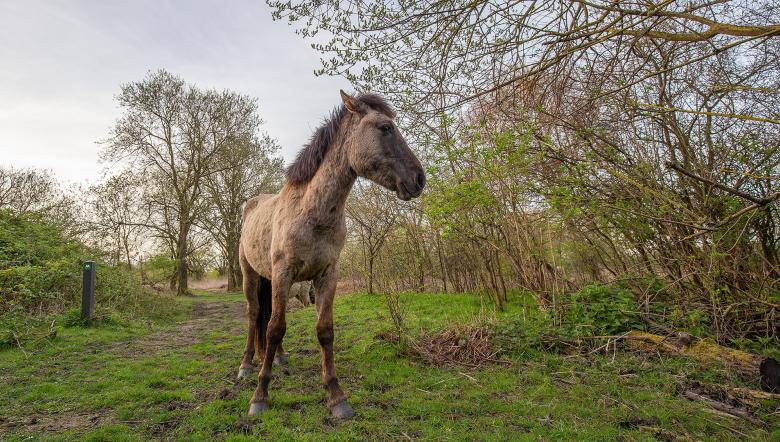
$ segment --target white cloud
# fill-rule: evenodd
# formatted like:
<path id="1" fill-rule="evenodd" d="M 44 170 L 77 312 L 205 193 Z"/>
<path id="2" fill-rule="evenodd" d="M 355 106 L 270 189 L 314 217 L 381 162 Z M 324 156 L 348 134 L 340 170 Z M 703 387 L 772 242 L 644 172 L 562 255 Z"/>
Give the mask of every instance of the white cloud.
<path id="1" fill-rule="evenodd" d="M 350 88 L 345 80 L 338 78 L 316 78 L 312 73 L 319 65 L 318 55 L 283 22 L 273 22 L 269 11 L 262 1 L 85 1 L 49 2 L 28 1 L 0 3 L 0 163 L 13 166 L 51 168 L 59 177 L 69 181 L 97 180 L 101 169 L 96 142 L 106 137 L 119 112 L 113 100 L 121 84 L 143 78 L 147 71 L 164 68 L 204 88 L 226 88 L 258 98 L 266 130 L 281 141 L 285 158 L 289 161 L 339 99 L 338 88 Z"/>

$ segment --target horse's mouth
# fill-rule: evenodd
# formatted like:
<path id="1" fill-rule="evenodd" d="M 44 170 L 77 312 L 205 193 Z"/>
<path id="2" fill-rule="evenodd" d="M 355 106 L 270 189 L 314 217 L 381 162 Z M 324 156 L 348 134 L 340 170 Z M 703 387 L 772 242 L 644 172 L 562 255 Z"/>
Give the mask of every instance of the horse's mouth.
<path id="1" fill-rule="evenodd" d="M 410 191 L 405 184 L 401 181 L 398 182 L 396 193 L 398 198 L 404 201 L 409 201 L 414 198 L 418 197 L 422 192 L 422 188 L 417 189 L 415 192 Z"/>
<path id="2" fill-rule="evenodd" d="M 413 197 L 409 194 L 405 192 L 398 190 L 396 193 L 398 198 L 404 201 L 410 201 L 412 198 Z"/>

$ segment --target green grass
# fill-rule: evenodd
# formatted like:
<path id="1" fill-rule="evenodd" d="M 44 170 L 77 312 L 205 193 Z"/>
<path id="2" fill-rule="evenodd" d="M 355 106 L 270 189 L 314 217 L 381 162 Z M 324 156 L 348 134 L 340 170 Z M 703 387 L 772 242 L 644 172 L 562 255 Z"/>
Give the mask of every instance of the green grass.
<path id="1" fill-rule="evenodd" d="M 288 366 L 275 368 L 270 390 L 272 409 L 257 421 L 244 419 L 255 380 L 235 384 L 234 378 L 244 345 L 241 295 L 203 294 L 171 300 L 174 321 L 112 322 L 91 327 L 59 328 L 57 337 L 36 349 L 0 351 L 0 440 L 147 440 L 151 438 L 194 440 L 256 440 L 260 437 L 287 440 L 656 440 L 652 432 L 620 424 L 629 420 L 643 419 L 655 426 L 697 440 L 780 439 L 771 403 L 758 416 L 771 424 L 767 430 L 708 411 L 705 405 L 681 398 L 676 389 L 683 377 L 721 383 L 729 374 L 682 358 L 642 358 L 627 354 L 568 357 L 531 349 L 516 352 L 511 366 L 470 370 L 454 367 L 432 367 L 410 358 L 396 345 L 375 337 L 379 332 L 392 329 L 382 297 L 362 294 L 338 297 L 335 308 L 337 373 L 358 415 L 352 421 L 340 423 L 329 419 L 320 382 L 319 350 L 314 333 L 314 311 L 311 307 L 289 314 L 285 348 L 290 354 Z M 525 314 L 518 299 L 511 299 L 505 312 L 493 313 L 488 301 L 474 295 L 405 294 L 401 297 L 411 335 L 480 317 L 502 322 Z M 200 318 L 194 337 L 190 328 L 193 306 L 230 304 L 222 317 Z"/>

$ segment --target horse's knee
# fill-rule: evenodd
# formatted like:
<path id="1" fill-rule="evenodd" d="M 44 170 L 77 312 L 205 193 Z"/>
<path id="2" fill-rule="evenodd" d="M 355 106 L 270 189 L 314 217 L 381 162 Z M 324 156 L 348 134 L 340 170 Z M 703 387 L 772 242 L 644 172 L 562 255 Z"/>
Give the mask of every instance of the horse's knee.
<path id="1" fill-rule="evenodd" d="M 327 324 L 321 323 L 323 324 L 317 324 L 316 329 L 317 336 L 319 343 L 323 346 L 327 345 L 332 344 L 334 336 L 333 328 L 331 324 Z"/>
<path id="2" fill-rule="evenodd" d="M 277 346 L 284 336 L 286 332 L 286 322 L 283 320 L 275 320 L 272 318 L 268 325 L 267 334 L 267 340 Z"/>
<path id="3" fill-rule="evenodd" d="M 246 314 L 248 319 L 252 322 L 258 317 L 260 312 L 259 305 L 255 303 L 256 304 L 252 304 L 248 303 L 246 306 Z"/>

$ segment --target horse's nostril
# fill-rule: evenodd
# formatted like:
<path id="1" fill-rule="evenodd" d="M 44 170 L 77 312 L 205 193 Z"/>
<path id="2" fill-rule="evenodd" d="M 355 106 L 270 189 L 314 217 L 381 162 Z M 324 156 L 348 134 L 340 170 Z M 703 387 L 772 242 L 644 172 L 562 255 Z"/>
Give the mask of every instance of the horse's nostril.
<path id="1" fill-rule="evenodd" d="M 420 189 L 424 188 L 426 181 L 425 175 L 423 172 L 419 172 L 421 173 L 418 173 L 416 182 L 417 184 Z"/>

